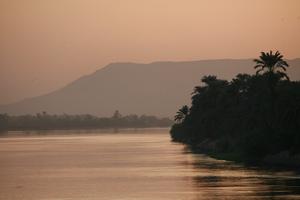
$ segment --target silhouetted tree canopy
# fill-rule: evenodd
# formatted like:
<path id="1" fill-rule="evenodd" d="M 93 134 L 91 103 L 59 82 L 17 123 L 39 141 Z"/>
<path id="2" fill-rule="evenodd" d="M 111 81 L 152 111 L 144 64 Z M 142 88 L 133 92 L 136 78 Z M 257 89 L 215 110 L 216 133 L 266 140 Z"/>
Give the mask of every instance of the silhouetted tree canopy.
<path id="1" fill-rule="evenodd" d="M 283 60 L 283 56 L 277 51 L 274 55 L 271 50 L 269 53 L 262 52 L 260 58 L 255 60 L 257 72 L 255 75 L 243 74 L 239 74 L 229 82 L 225 80 L 221 80 L 214 76 L 204 76 L 201 80 L 203 84 L 194 88 L 191 99 L 191 108 L 183 114 L 181 108 L 175 117 L 177 122 L 172 126 L 171 135 L 174 141 L 185 143 L 194 146 L 216 152 L 236 152 L 241 153 L 249 158 L 259 159 L 267 155 L 287 151 L 292 154 L 300 152 L 300 82 L 290 81 L 286 73 L 286 69 L 289 65 Z"/>
<path id="2" fill-rule="evenodd" d="M 176 122 L 182 122 L 187 115 L 188 115 L 189 111 L 189 107 L 186 105 L 184 106 L 180 109 L 179 110 L 175 116 L 174 119 Z"/>

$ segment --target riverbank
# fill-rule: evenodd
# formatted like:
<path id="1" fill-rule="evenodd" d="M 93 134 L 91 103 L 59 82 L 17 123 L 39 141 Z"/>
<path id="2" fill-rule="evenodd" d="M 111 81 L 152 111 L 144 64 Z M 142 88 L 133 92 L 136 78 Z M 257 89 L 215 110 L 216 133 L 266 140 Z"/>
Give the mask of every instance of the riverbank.
<path id="1" fill-rule="evenodd" d="M 199 154 L 204 154 L 209 156 L 215 159 L 222 160 L 231 161 L 244 164 L 255 166 L 280 167 L 279 168 L 283 167 L 288 168 L 299 168 L 300 166 L 300 154 L 291 155 L 288 151 L 283 151 L 279 153 L 274 154 L 270 154 L 258 159 L 256 158 L 252 158 L 248 157 L 242 153 L 237 151 L 227 152 L 216 151 L 215 149 L 210 149 L 210 147 L 208 146 L 194 145 L 188 145 L 188 147 L 192 153 Z"/>

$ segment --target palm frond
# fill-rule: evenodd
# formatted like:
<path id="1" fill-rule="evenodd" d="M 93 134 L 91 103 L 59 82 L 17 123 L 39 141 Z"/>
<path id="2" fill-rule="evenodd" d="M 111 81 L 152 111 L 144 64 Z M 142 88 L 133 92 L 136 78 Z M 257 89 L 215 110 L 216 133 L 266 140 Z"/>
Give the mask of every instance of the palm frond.
<path id="1" fill-rule="evenodd" d="M 289 65 L 286 61 L 282 60 L 281 63 L 283 66 L 288 67 L 289 67 Z"/>
<path id="2" fill-rule="evenodd" d="M 252 60 L 258 64 L 264 64 L 264 61 L 257 59 Z"/>
<path id="3" fill-rule="evenodd" d="M 283 69 L 285 71 L 286 71 L 286 67 L 285 67 L 281 65 L 277 65 L 277 67 Z"/>
<path id="4" fill-rule="evenodd" d="M 261 67 L 262 67 L 263 69 L 264 65 L 260 64 L 254 66 L 255 69 Z"/>
<path id="5" fill-rule="evenodd" d="M 290 80 L 286 73 L 282 72 L 278 72 L 278 73 L 280 76 L 280 78 L 286 78 L 289 82 Z"/>
<path id="6" fill-rule="evenodd" d="M 262 69 L 260 69 L 256 71 L 256 75 L 257 75 L 262 71 L 264 70 Z"/>

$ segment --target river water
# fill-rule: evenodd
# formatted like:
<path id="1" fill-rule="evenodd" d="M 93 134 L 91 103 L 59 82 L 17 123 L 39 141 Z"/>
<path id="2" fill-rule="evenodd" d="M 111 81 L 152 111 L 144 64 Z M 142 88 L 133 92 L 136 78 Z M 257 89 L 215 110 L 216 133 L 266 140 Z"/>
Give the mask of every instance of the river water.
<path id="1" fill-rule="evenodd" d="M 300 199 L 300 175 L 296 171 L 288 170 L 261 169 L 253 167 L 248 167 L 223 160 L 216 160 L 204 155 L 191 154 L 183 145 L 171 142 L 167 129 L 149 129 L 129 130 L 59 131 L 33 132 L 11 132 L 0 137 L 0 199 L 7 200 L 97 200 L 197 200 L 240 199 Z"/>

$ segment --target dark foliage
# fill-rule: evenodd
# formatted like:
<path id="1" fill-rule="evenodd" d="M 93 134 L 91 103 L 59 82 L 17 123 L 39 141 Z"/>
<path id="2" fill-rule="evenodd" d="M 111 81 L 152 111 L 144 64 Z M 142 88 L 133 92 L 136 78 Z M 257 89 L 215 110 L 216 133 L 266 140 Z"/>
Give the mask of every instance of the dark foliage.
<path id="1" fill-rule="evenodd" d="M 173 125 L 171 131 L 171 137 L 175 141 L 184 143 L 201 148 L 205 148 L 215 152 L 235 152 L 241 154 L 250 159 L 260 159 L 266 155 L 278 153 L 284 151 L 288 151 L 292 154 L 300 152 L 300 82 L 290 81 L 285 73 L 288 64 L 283 60 L 279 52 L 271 53 L 262 53 L 260 59 L 253 60 L 258 64 L 254 67 L 263 73 L 258 73 L 255 75 L 239 74 L 231 81 L 220 80 L 215 76 L 206 76 L 202 78 L 202 85 L 195 87 L 191 99 L 191 106 L 184 116 Z"/>
<path id="2" fill-rule="evenodd" d="M 132 115 L 122 116 L 117 110 L 112 117 L 102 118 L 90 115 L 69 115 L 65 114 L 61 115 L 50 115 L 45 112 L 34 115 L 10 116 L 6 114 L 0 114 L 0 130 L 4 131 L 7 130 L 29 130 L 44 129 L 48 130 L 53 129 L 80 129 L 103 128 L 124 128 L 163 127 L 167 127 L 171 125 L 173 121 L 167 118 L 158 118 L 154 116 L 150 116 L 142 115 L 143 116 Z"/>

